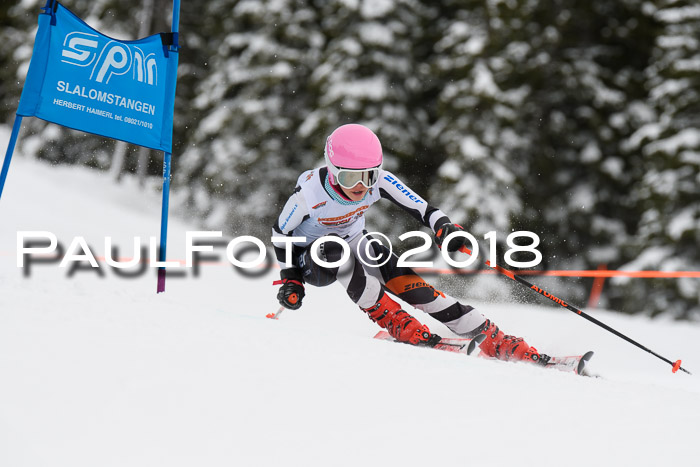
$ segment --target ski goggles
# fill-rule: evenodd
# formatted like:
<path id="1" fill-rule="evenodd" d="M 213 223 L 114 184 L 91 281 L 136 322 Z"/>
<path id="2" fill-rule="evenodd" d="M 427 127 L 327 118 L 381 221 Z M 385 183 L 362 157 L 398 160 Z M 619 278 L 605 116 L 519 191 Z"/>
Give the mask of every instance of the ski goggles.
<path id="1" fill-rule="evenodd" d="M 350 169 L 338 168 L 337 174 L 334 174 L 338 184 L 344 188 L 349 189 L 354 188 L 359 182 L 367 188 L 370 188 L 377 183 L 379 176 L 379 168 L 363 169 Z"/>

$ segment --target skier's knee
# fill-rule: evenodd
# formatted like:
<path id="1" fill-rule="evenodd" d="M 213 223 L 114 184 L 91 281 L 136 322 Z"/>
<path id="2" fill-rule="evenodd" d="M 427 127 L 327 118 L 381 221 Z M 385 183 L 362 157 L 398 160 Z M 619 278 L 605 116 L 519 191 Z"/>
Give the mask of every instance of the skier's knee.
<path id="1" fill-rule="evenodd" d="M 302 269 L 303 278 L 306 283 L 319 287 L 327 286 L 336 281 L 339 269 L 338 267 L 329 268 L 317 263 L 311 256 L 311 251 L 312 245 L 308 245 L 304 250 L 300 257 L 300 265 Z M 343 252 L 342 246 L 335 242 L 324 242 L 318 248 L 318 258 L 329 263 L 333 263 L 338 261 L 342 258 Z"/>

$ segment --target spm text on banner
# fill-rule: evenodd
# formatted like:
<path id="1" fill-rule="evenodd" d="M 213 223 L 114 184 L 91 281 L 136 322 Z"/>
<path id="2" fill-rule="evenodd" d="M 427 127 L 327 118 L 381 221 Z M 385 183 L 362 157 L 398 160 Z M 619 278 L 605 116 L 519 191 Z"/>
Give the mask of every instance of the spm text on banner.
<path id="1" fill-rule="evenodd" d="M 178 54 L 168 47 L 166 35 L 158 34 L 134 41 L 120 41 L 104 35 L 93 29 L 57 2 L 54 8 L 39 17 L 39 25 L 30 66 L 17 113 L 22 116 L 34 116 L 68 127 L 167 152 L 172 152 L 172 123 Z"/>

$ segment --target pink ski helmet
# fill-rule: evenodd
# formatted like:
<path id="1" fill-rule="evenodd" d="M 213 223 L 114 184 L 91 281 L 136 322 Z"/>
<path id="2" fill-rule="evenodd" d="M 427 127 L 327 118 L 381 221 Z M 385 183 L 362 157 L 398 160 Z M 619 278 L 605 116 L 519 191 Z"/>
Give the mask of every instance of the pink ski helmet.
<path id="1" fill-rule="evenodd" d="M 351 188 L 359 182 L 369 188 L 376 183 L 383 160 L 381 144 L 377 136 L 367 127 L 357 124 L 346 124 L 336 129 L 327 139 L 324 152 L 326 164 L 328 168 L 331 184 L 339 184 L 347 188 Z"/>

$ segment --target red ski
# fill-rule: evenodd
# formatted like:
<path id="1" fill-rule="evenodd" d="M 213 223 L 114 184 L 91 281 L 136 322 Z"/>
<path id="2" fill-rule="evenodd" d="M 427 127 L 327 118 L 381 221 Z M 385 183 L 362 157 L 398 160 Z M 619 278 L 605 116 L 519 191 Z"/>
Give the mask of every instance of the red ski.
<path id="1" fill-rule="evenodd" d="M 582 355 L 574 356 L 568 356 L 560 357 L 552 356 L 545 366 L 545 368 L 551 368 L 566 372 L 572 372 L 579 375 L 588 376 L 584 371 L 587 363 L 595 353 L 592 351 L 588 351 Z"/>
<path id="2" fill-rule="evenodd" d="M 485 338 L 485 335 L 480 335 L 473 339 L 461 338 L 441 338 L 434 346 L 430 347 L 436 349 L 456 353 L 462 353 L 468 355 L 470 355 Z M 373 337 L 377 339 L 397 342 L 387 331 L 380 331 Z"/>
<path id="3" fill-rule="evenodd" d="M 565 372 L 571 372 L 581 375 L 586 375 L 584 371 L 585 365 L 592 357 L 594 353 L 590 351 L 582 355 L 557 357 L 553 355 L 543 368 L 554 369 Z M 445 351 L 470 355 L 485 338 L 483 334 L 473 339 L 461 338 L 441 338 L 433 348 Z M 394 338 L 386 331 L 379 331 L 373 338 L 378 339 L 396 342 Z M 475 356 L 490 359 L 495 359 L 480 353 Z"/>

